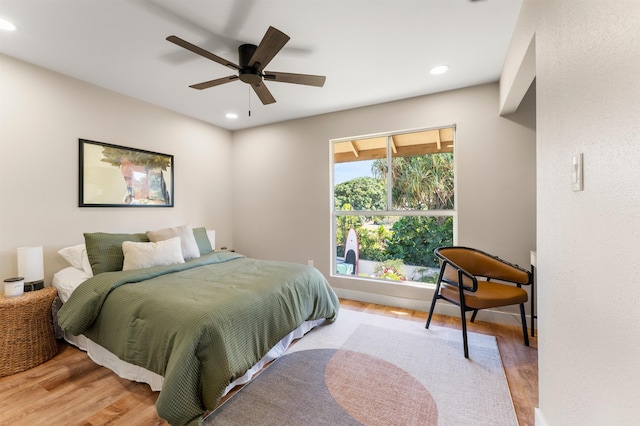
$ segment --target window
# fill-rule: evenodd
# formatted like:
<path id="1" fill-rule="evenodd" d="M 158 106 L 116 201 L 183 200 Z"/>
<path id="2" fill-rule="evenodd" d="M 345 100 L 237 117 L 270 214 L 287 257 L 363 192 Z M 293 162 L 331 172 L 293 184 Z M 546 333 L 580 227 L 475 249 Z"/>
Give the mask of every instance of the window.
<path id="1" fill-rule="evenodd" d="M 453 244 L 456 215 L 455 208 L 454 147 L 455 126 L 440 128 L 332 141 L 332 210 L 333 222 L 332 249 L 335 275 L 417 283 L 429 283 L 437 280 L 438 262 L 432 250 L 440 246 Z"/>

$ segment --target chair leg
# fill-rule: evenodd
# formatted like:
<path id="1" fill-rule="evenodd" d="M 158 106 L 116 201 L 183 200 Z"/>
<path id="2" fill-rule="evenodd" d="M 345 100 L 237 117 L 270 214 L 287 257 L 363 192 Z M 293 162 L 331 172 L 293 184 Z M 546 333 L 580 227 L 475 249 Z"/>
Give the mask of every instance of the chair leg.
<path id="1" fill-rule="evenodd" d="M 474 309 L 473 312 L 472 316 L 470 320 L 470 322 L 474 323 L 477 313 L 478 313 L 478 309 Z"/>
<path id="2" fill-rule="evenodd" d="M 435 308 L 436 302 L 439 297 L 440 282 L 438 282 L 433 297 L 428 317 L 425 327 L 427 330 L 429 327 L 430 323 Z"/>
<path id="3" fill-rule="evenodd" d="M 529 346 L 529 342 L 527 326 L 525 312 L 524 304 L 520 304 L 520 310 L 522 326 L 525 346 Z"/>
<path id="4" fill-rule="evenodd" d="M 425 328 L 428 329 L 429 327 L 436 301 L 437 297 L 437 296 L 434 295 L 429 313 L 428 318 L 426 322 Z"/>
<path id="5" fill-rule="evenodd" d="M 469 358 L 468 342 L 467 337 L 466 311 L 464 305 L 460 303 L 461 311 L 461 321 L 463 338 L 464 354 L 465 358 Z"/>

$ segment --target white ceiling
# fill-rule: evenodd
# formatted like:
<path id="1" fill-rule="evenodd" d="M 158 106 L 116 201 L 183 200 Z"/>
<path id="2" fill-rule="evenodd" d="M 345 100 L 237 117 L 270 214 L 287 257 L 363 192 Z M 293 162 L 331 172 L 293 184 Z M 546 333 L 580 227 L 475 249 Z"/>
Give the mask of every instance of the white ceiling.
<path id="1" fill-rule="evenodd" d="M 123 0 L 0 0 L 0 17 L 12 21 L 18 29 L 13 32 L 0 31 L 0 52 L 120 93 L 232 130 L 396 100 L 485 83 L 498 81 L 522 0 Z M 267 67 L 271 71 L 324 75 L 328 78 L 323 88 L 272 82 L 266 84 L 278 103 L 263 106 L 248 85 L 238 81 L 200 91 L 187 87 L 193 84 L 233 74 L 232 70 L 181 48 L 165 40 L 168 35 L 175 35 L 238 64 L 237 47 L 244 43 L 258 44 L 269 26 L 274 26 L 292 38 Z M 428 71 L 438 64 L 449 64 L 450 72 L 434 77 Z M 224 118 L 229 111 L 240 115 L 235 121 Z"/>

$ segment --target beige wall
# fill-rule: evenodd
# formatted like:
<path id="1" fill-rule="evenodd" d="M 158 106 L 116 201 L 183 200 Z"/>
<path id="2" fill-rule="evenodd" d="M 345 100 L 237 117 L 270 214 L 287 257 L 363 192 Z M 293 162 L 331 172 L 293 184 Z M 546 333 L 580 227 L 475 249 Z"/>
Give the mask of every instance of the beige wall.
<path id="1" fill-rule="evenodd" d="M 3 278 L 17 275 L 16 247 L 28 245 L 43 245 L 45 261 L 45 279 L 49 284 L 53 273 L 69 265 L 56 253 L 62 247 L 83 242 L 83 232 L 138 232 L 188 223 L 215 228 L 218 245 L 232 245 L 232 216 L 230 178 L 231 133 L 198 121 L 5 56 L 0 56 L 0 271 Z M 175 169 L 175 208 L 78 208 L 78 142 L 80 138 L 121 145 L 174 155 Z"/>
<path id="2" fill-rule="evenodd" d="M 640 422 L 637 406 L 640 395 L 640 293 L 638 289 L 640 241 L 640 76 L 640 2 L 633 0 L 598 1 L 594 0 L 525 0 L 504 69 L 514 70 L 535 30 L 535 66 L 537 93 L 537 167 L 539 322 L 539 409 L 536 414 L 537 425 L 634 425 Z M 584 153 L 584 192 L 572 192 L 571 185 L 572 156 Z"/>
<path id="3" fill-rule="evenodd" d="M 55 252 L 62 247 L 82 242 L 82 232 L 135 232 L 188 223 L 216 228 L 218 247 L 230 246 L 250 256 L 304 263 L 311 259 L 326 276 L 330 276 L 329 140 L 348 136 L 455 124 L 457 128 L 458 243 L 481 248 L 528 267 L 530 249 L 535 248 L 535 120 L 533 105 L 507 118 L 498 116 L 498 84 L 491 84 L 231 133 L 109 91 L 6 57 L 0 57 L 2 70 L 0 112 L 0 189 L 3 197 L 0 209 L 0 247 L 2 275 L 8 277 L 17 273 L 15 248 L 26 245 L 44 245 L 46 281 L 67 263 Z M 175 155 L 176 207 L 168 209 L 100 208 L 78 208 L 78 137 Z M 335 278 L 329 280 L 345 296 L 426 310 L 433 290 Z"/>
<path id="4" fill-rule="evenodd" d="M 326 276 L 330 276 L 330 238 L 331 232 L 329 203 L 330 139 L 384 132 L 433 127 L 456 124 L 456 153 L 459 243 L 483 249 L 529 268 L 529 250 L 535 248 L 535 112 L 533 103 L 527 110 L 505 119 L 498 115 L 498 84 L 489 84 L 459 90 L 234 132 L 233 140 L 234 182 L 234 240 L 236 249 L 251 256 L 305 263 L 309 260 Z M 330 277 L 330 282 L 341 295 L 426 310 L 433 290 Z"/>

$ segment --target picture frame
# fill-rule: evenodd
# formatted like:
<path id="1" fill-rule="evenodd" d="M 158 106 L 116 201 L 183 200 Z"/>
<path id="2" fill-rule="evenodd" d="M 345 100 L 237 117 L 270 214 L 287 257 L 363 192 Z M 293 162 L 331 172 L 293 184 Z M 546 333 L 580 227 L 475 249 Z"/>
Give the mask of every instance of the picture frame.
<path id="1" fill-rule="evenodd" d="M 79 207 L 174 207 L 174 155 L 165 154 L 84 139 L 79 139 Z"/>

